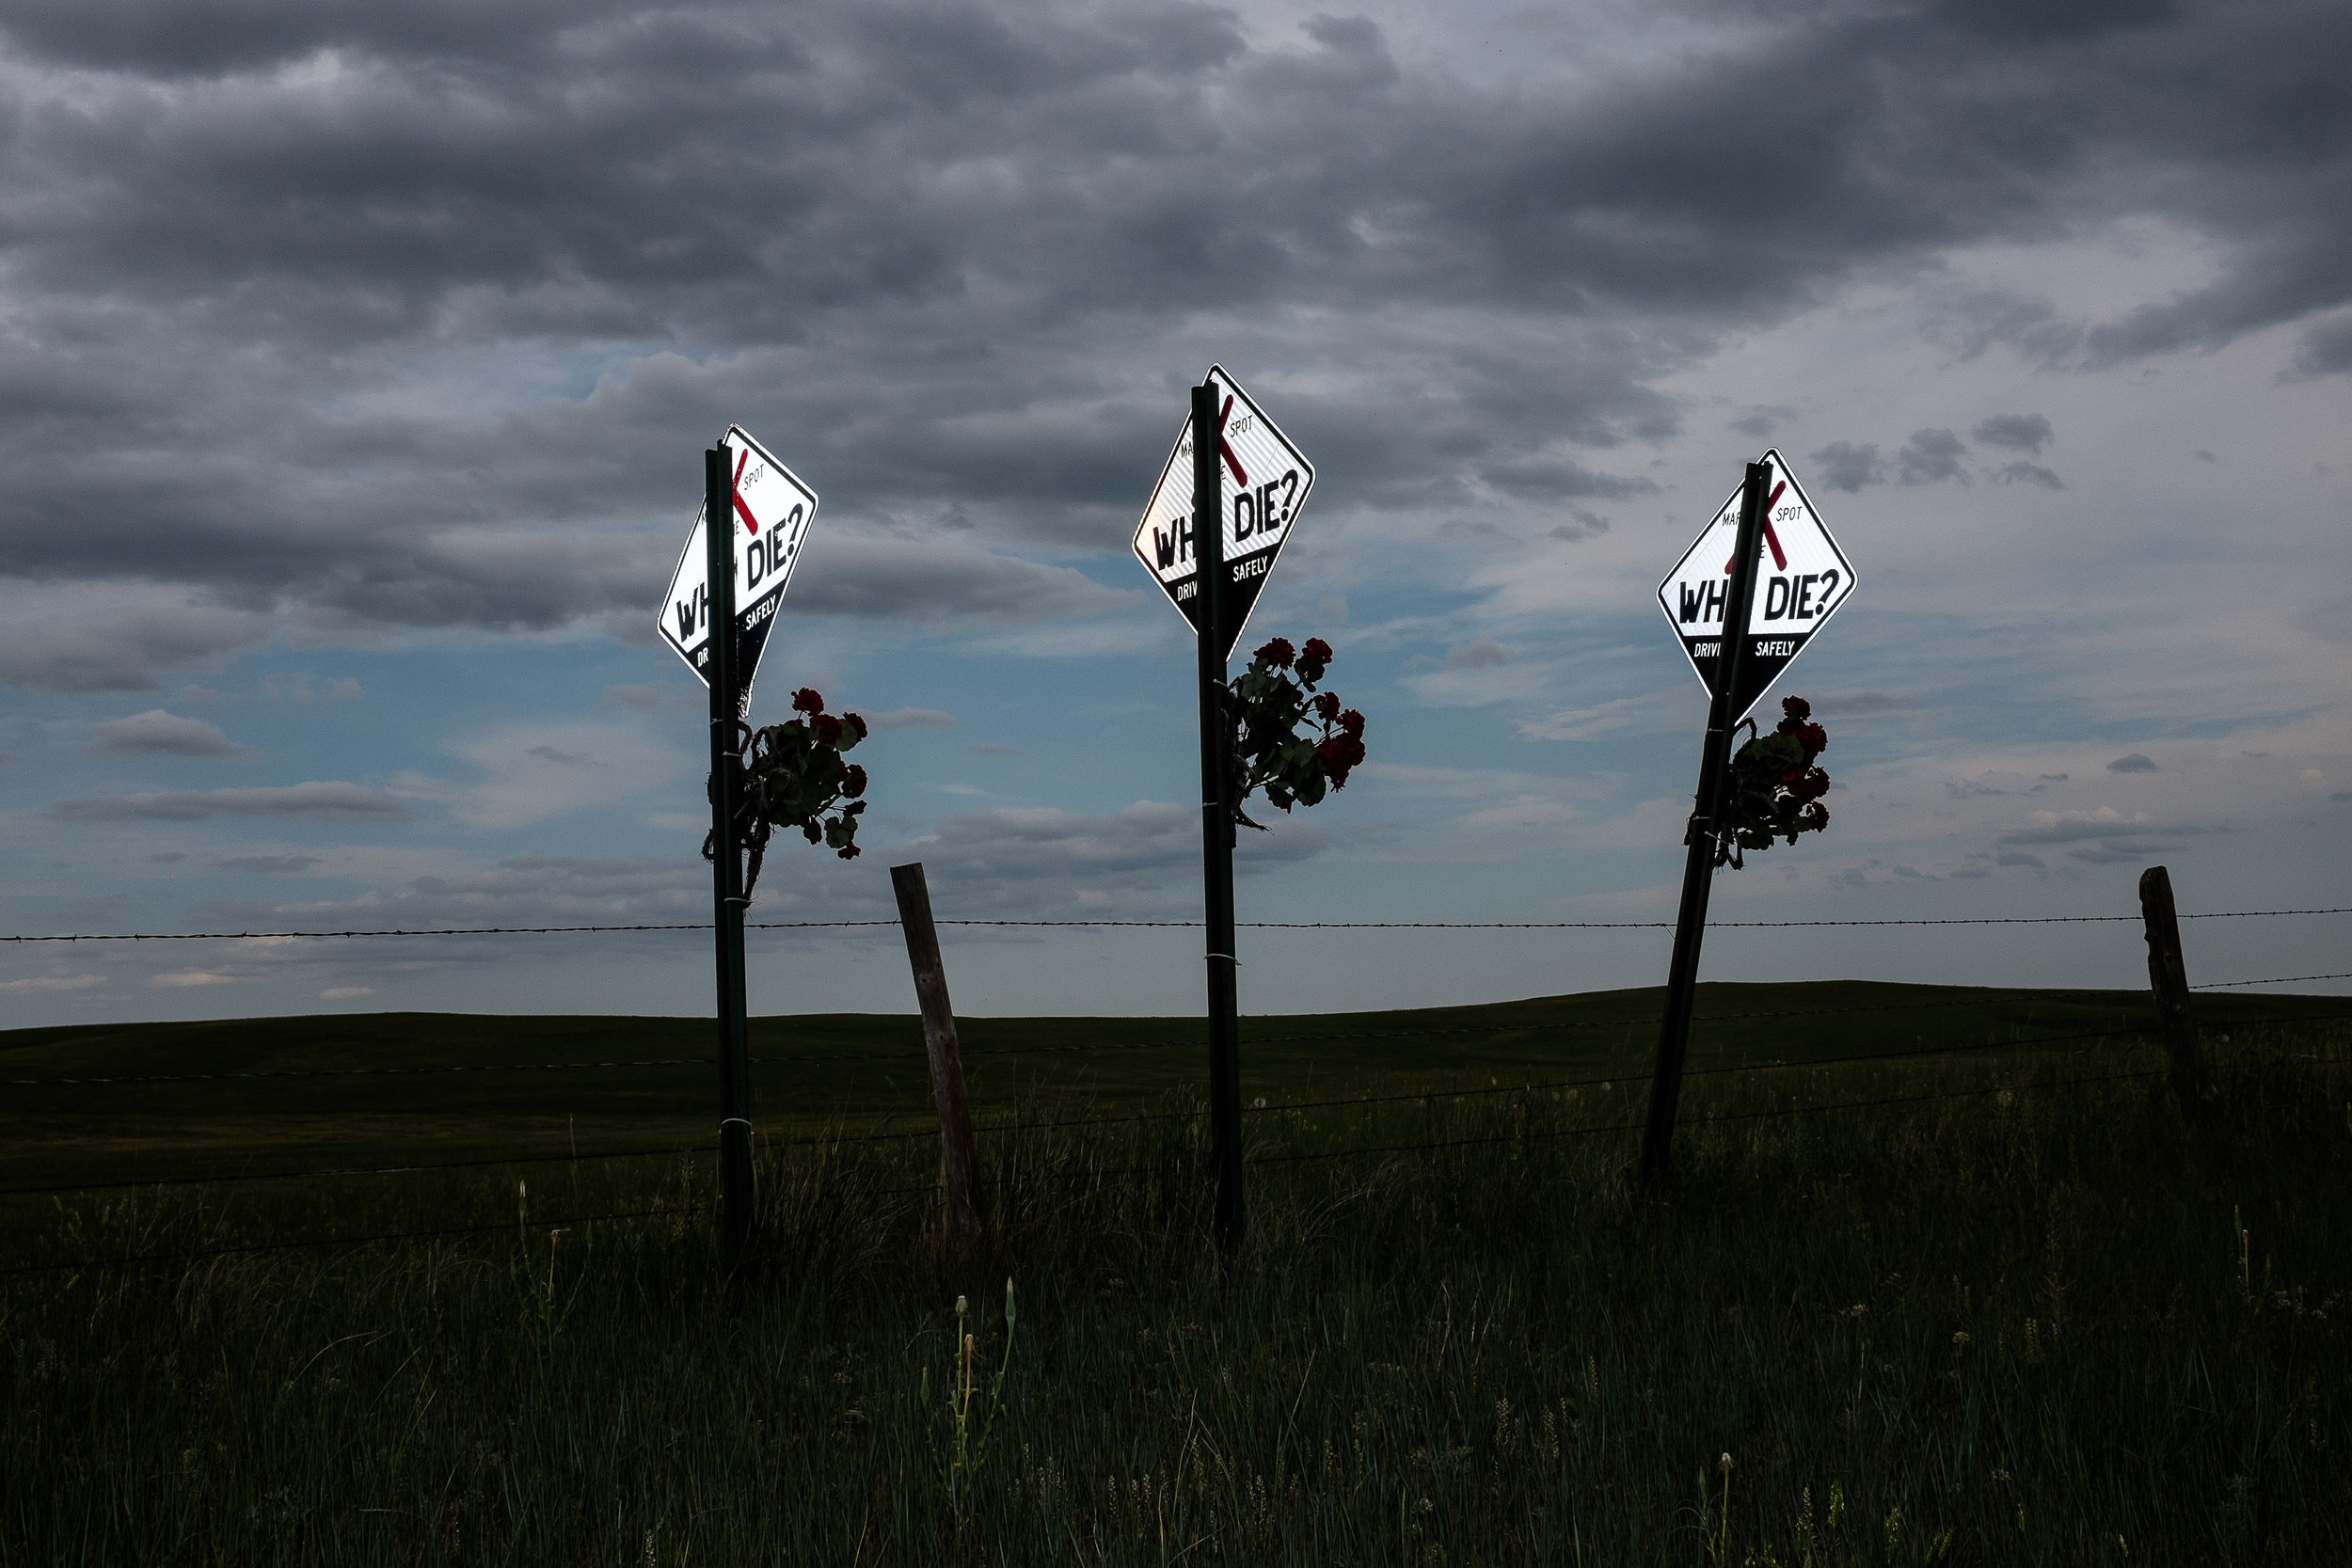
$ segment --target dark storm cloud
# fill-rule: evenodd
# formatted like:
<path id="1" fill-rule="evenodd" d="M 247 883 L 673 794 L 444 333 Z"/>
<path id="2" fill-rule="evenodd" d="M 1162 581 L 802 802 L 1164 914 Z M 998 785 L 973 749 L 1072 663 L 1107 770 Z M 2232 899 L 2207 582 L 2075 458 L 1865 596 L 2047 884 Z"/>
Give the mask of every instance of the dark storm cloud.
<path id="1" fill-rule="evenodd" d="M 1885 465 L 1875 443 L 1859 444 L 1840 441 L 1818 450 L 1811 454 L 1811 462 L 1818 467 L 1823 484 L 1847 492 L 1857 492 L 1866 485 L 1884 482 Z"/>
<path id="2" fill-rule="evenodd" d="M 214 864 L 224 870 L 266 875 L 289 875 L 299 874 L 319 863 L 320 857 L 309 855 L 255 855 L 250 856 L 226 857 L 216 860 Z"/>
<path id="3" fill-rule="evenodd" d="M 2047 417 L 2038 414 L 2005 414 L 1987 417 L 1973 427 L 1971 435 L 1979 443 L 2026 452 L 2029 456 L 2040 457 L 2042 447 L 2055 439 L 2053 426 Z"/>
<path id="4" fill-rule="evenodd" d="M 942 548 L 892 540 L 827 540 L 813 535 L 806 560 L 814 563 L 803 578 L 796 577 L 792 602 L 796 610 L 889 619 L 934 620 L 961 615 L 1019 621 L 1074 614 L 1118 607 L 1145 597 L 1147 591 L 1108 589 L 1071 568 L 1041 564 L 980 551 Z"/>
<path id="5" fill-rule="evenodd" d="M 2352 318 L 2340 318 L 2311 329 L 2305 334 L 2292 369 L 2293 373 L 2302 376 L 2316 376 L 2352 372 Z"/>
<path id="6" fill-rule="evenodd" d="M 1906 485 L 1927 484 L 1951 479 L 1965 484 L 1969 479 L 1960 461 L 1967 449 L 1950 430 L 1925 427 L 1915 432 L 1897 454 L 1896 468 L 1898 482 Z"/>
<path id="7" fill-rule="evenodd" d="M 184 608 L 171 625 L 73 659 L 30 643 L 0 661 L 0 676 L 54 689 L 121 688 L 303 620 L 317 633 L 413 626 L 532 627 L 642 612 L 691 511 L 694 450 L 729 417 L 752 422 L 818 484 L 845 545 L 864 528 L 901 539 L 903 559 L 833 592 L 841 614 L 1009 613 L 1020 561 L 966 605 L 919 612 L 880 580 L 943 583 L 963 567 L 929 536 L 968 522 L 980 541 L 1076 552 L 1117 547 L 1201 362 L 1291 377 L 1281 418 L 1333 478 L 1331 504 L 1431 510 L 1638 493 L 1597 451 L 1672 431 L 1677 407 L 1653 385 L 1732 331 L 1772 324 L 1866 269 L 1906 268 L 1970 242 L 2046 239 L 2122 214 L 2155 215 L 2205 235 L 2220 262 L 2208 286 L 2105 323 L 2065 324 L 2042 302 L 1990 295 L 1949 304 L 1964 350 L 2010 341 L 2054 361 L 2104 363 L 2289 322 L 2352 301 L 2352 136 L 2332 60 L 2352 55 L 2352 13 L 2322 5 L 1763 7 L 1734 29 L 1569 92 L 1491 87 L 1399 54 L 1369 21 L 1324 16 L 1296 35 L 1246 39 L 1235 12 L 1210 6 L 934 4 L 362 6 L 352 0 L 26 0 L 7 11 L 0 241 L 0 546 L 22 580 L 170 589 Z M 2342 322 L 2312 328 L 2288 370 L 2324 375 L 2352 366 Z M 1956 457 L 1903 450 L 1900 478 L 1956 476 Z M 1832 487 L 1870 483 L 1876 453 L 1851 448 Z M 1757 81 L 1836 84 L 1836 90 L 1755 92 Z"/>
<path id="8" fill-rule="evenodd" d="M 163 791 L 57 800 L 51 809 L 55 816 L 72 821 L 114 821 L 142 819 L 184 822 L 221 816 L 305 816 L 346 820 L 409 821 L 419 814 L 408 804 L 376 790 L 342 781 L 315 781 L 285 786 L 251 786 L 199 791 Z"/>

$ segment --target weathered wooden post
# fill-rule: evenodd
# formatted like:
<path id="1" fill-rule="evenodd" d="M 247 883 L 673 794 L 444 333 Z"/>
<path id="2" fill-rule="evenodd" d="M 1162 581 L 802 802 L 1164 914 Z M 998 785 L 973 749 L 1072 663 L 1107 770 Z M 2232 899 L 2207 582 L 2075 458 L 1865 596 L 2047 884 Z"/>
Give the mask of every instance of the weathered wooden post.
<path id="1" fill-rule="evenodd" d="M 2176 907 L 2167 867 L 2158 864 L 2142 872 L 2138 886 L 2148 954 L 2150 981 L 2173 1083 L 2186 1118 L 2192 1125 L 2209 1122 L 2218 1102 L 2218 1092 L 2206 1072 L 2189 1008 L 2189 991 L 2178 926 Z"/>
<path id="2" fill-rule="evenodd" d="M 961 1250 L 978 1238 L 982 1227 L 977 1191 L 977 1150 L 957 1031 L 922 865 L 915 863 L 890 868 L 921 1013 L 930 1074 L 942 1139 L 942 1179 L 946 1233 L 951 1248 Z"/>

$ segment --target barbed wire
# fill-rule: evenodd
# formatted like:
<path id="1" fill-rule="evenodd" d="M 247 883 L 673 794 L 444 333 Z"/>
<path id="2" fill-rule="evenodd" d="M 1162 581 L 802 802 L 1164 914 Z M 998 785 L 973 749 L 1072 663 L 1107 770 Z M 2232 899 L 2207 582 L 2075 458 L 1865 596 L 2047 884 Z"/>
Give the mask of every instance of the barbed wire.
<path id="1" fill-rule="evenodd" d="M 595 925 L 319 930 L 17 934 L 0 935 L 0 942 L 19 944 L 92 942 L 260 941 L 702 931 L 713 928 L 708 922 Z M 1673 921 L 1508 921 L 1487 922 L 1405 921 L 1241 921 L 1240 928 L 1281 930 L 1359 929 L 1533 930 L 1609 930 L 1674 929 Z M 1946 917 L 1754 921 L 1710 920 L 1711 928 L 1796 928 L 2036 925 L 2140 922 L 2136 914 L 2096 914 L 2074 916 Z M 1190 920 L 1060 919 L 937 918 L 936 926 L 1021 928 L 1200 928 L 1202 921 Z M 746 929 L 777 930 L 898 927 L 895 918 L 819 921 L 746 922 Z M 2352 906 L 2319 908 L 2212 911 L 2179 914 L 2181 920 L 2305 916 L 2352 913 Z"/>
<path id="2" fill-rule="evenodd" d="M 512 927 L 359 928 L 328 930 L 218 931 L 169 933 L 90 933 L 0 935 L 0 942 L 22 943 L 93 942 L 159 942 L 232 940 L 269 941 L 325 939 L 397 938 L 531 934 L 592 934 L 639 932 L 707 931 L 712 929 L 711 922 L 554 926 Z M 790 922 L 746 922 L 747 929 L 803 929 L 896 927 L 900 923 L 894 919 Z"/>
<path id="3" fill-rule="evenodd" d="M 2312 974 L 2222 982 L 2207 982 L 2193 986 L 2191 990 L 2215 990 L 2337 979 L 2352 978 L 2352 971 L 2332 974 Z"/>

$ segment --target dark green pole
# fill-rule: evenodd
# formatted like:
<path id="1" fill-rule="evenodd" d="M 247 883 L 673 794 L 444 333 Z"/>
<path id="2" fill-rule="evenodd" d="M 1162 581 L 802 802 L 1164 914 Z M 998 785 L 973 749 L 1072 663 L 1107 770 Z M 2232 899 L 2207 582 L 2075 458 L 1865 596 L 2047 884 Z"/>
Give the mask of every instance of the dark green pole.
<path id="1" fill-rule="evenodd" d="M 1230 759 L 1231 725 L 1225 711 L 1228 632 L 1225 624 L 1220 396 L 1214 381 L 1192 388 L 1194 509 L 1192 530 L 1200 607 L 1198 626 L 1200 743 L 1212 1146 L 1216 1173 L 1216 1224 L 1220 1243 L 1229 1253 L 1239 1245 L 1246 1228 L 1238 1069 L 1238 1025 L 1232 855 L 1234 837 Z"/>
<path id="2" fill-rule="evenodd" d="M 1643 1150 L 1644 1180 L 1653 1191 L 1663 1191 L 1670 1178 L 1672 1143 L 1715 860 L 1723 790 L 1727 778 L 1730 730 L 1740 716 L 1734 705 L 1753 639 L 1748 634 L 1771 469 L 1767 464 L 1748 464 L 1745 472 L 1717 671 L 1719 678 L 1711 699 L 1693 811 L 1686 830 L 1687 858 Z"/>
<path id="3" fill-rule="evenodd" d="M 732 530 L 735 525 L 733 476 L 724 445 L 706 451 L 706 520 L 709 703 L 716 988 L 721 1079 L 719 1143 L 724 1268 L 730 1280 L 739 1279 L 752 1248 L 753 1230 L 747 994 L 745 974 L 743 864 L 736 828 L 741 788 L 739 729 L 740 709 Z"/>

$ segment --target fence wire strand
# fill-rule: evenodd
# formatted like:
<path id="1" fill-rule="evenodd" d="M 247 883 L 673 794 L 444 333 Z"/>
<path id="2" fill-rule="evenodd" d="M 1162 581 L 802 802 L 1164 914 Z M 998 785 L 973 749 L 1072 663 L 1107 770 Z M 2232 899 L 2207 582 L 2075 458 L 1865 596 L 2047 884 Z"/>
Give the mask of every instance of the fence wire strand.
<path id="1" fill-rule="evenodd" d="M 707 922 L 566 926 L 247 931 L 15 934 L 0 936 L 0 942 L 21 944 L 91 942 L 257 941 L 702 931 L 713 928 Z M 1510 921 L 1489 922 L 1401 921 L 1243 921 L 1240 928 L 1277 930 L 1646 930 L 1674 928 L 1673 921 Z M 2067 916 L 1940 917 L 1758 921 L 1715 920 L 1709 928 L 1792 928 L 2041 925 L 2139 922 L 2136 913 Z M 936 919 L 936 926 L 1018 928 L 1200 928 L 1198 920 L 1030 919 L 959 917 Z M 897 919 L 746 922 L 745 929 L 795 930 L 896 927 Z M 2352 906 L 2318 908 L 2211 911 L 2179 914 L 2181 920 L 2310 916 L 2352 913 Z"/>

